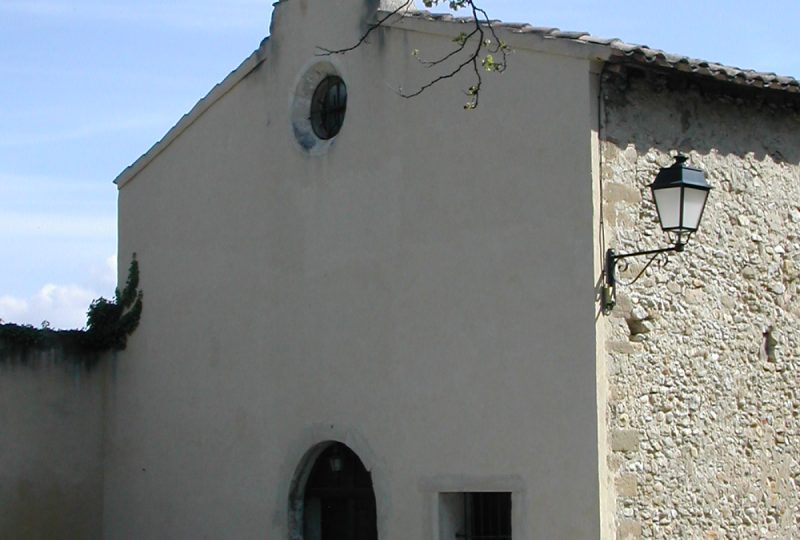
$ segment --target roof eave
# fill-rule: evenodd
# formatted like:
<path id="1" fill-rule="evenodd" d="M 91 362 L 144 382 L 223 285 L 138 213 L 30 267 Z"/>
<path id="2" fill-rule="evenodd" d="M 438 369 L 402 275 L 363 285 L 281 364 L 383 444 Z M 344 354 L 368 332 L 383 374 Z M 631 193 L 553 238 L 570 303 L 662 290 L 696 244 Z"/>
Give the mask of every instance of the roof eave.
<path id="1" fill-rule="evenodd" d="M 267 38 L 263 40 L 259 47 L 223 80 L 212 88 L 208 94 L 197 102 L 191 110 L 187 113 L 157 142 L 141 156 L 118 175 L 113 182 L 121 189 L 141 172 L 145 168 L 179 136 L 187 129 L 211 107 L 261 64 L 265 58 Z"/>
<path id="2" fill-rule="evenodd" d="M 743 69 L 680 55 L 676 55 L 641 45 L 631 44 L 615 38 L 607 39 L 593 36 L 585 32 L 565 32 L 555 28 L 537 27 L 522 23 L 506 23 L 499 21 L 490 21 L 496 31 L 513 49 L 538 51 L 586 59 L 602 63 L 607 62 L 634 65 L 655 70 L 667 70 L 704 80 L 712 79 L 722 83 L 738 87 L 800 95 L 800 81 L 792 77 L 782 76 L 772 73 Z M 452 36 L 457 35 L 462 25 L 475 23 L 472 18 L 460 18 L 447 14 L 434 14 L 424 11 L 410 11 L 387 20 L 386 26 L 434 34 Z"/>
<path id="3" fill-rule="evenodd" d="M 603 61 L 608 59 L 613 52 L 606 44 L 619 40 L 614 39 L 608 40 L 596 38 L 585 32 L 563 32 L 554 28 L 537 27 L 524 23 L 503 23 L 499 21 L 492 21 L 496 32 L 512 49 L 533 51 L 594 61 L 598 60 Z M 455 17 L 446 14 L 438 15 L 423 11 L 409 11 L 404 14 L 391 17 L 384 23 L 385 27 L 453 38 L 461 32 L 464 26 L 473 24 L 473 19 Z M 378 17 L 389 15 L 389 12 L 379 12 Z"/>

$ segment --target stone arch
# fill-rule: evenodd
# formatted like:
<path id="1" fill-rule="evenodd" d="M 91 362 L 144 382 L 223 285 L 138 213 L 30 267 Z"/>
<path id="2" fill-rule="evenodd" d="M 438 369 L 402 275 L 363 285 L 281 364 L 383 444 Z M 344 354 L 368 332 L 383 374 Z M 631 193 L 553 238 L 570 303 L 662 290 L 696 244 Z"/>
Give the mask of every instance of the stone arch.
<path id="1" fill-rule="evenodd" d="M 377 540 L 377 523 L 376 500 L 370 472 L 366 469 L 361 459 L 350 447 L 339 441 L 329 440 L 315 445 L 305 453 L 295 471 L 289 495 L 289 540 Z"/>

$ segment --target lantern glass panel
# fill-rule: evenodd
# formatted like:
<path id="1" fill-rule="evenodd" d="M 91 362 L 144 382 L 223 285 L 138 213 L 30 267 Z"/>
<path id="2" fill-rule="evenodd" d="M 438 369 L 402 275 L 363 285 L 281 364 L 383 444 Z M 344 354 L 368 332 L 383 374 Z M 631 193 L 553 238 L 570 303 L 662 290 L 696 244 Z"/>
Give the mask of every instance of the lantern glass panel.
<path id="1" fill-rule="evenodd" d="M 708 194 L 707 190 L 694 189 L 690 188 L 685 188 L 684 193 L 684 211 L 682 229 L 690 231 L 694 231 L 698 229 L 700 221 Z"/>
<path id="2" fill-rule="evenodd" d="M 653 194 L 657 208 L 662 229 L 667 230 L 676 228 L 680 226 L 681 198 L 681 187 L 675 187 L 673 188 L 658 189 L 653 190 Z"/>

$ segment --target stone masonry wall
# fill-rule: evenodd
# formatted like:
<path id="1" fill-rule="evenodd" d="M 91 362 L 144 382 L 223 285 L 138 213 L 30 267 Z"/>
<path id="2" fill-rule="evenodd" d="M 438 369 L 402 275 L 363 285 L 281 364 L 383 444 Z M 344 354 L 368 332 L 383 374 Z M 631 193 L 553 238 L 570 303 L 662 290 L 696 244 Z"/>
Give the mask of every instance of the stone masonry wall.
<path id="1" fill-rule="evenodd" d="M 635 284 L 618 286 L 618 305 L 606 320 L 609 386 L 608 421 L 611 449 L 609 467 L 615 485 L 617 538 L 799 538 L 800 534 L 800 288 L 800 115 L 785 106 L 772 106 L 756 97 L 738 98 L 685 86 L 678 90 L 659 77 L 615 78 L 604 80 L 601 143 L 605 247 L 614 247 L 619 253 L 667 246 L 669 241 L 659 228 L 648 187 L 661 166 L 669 166 L 678 150 L 690 156 L 690 165 L 702 167 L 714 188 L 699 233 L 681 254 L 670 254 L 666 267 L 655 264 Z M 646 261 L 634 259 L 629 269 L 620 273 L 621 281 L 630 281 Z"/>

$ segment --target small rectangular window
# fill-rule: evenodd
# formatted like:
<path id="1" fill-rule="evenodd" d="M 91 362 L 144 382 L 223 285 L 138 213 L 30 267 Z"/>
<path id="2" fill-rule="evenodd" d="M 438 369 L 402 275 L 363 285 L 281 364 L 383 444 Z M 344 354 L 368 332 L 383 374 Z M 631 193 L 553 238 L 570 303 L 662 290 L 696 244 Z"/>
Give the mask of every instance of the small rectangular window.
<path id="1" fill-rule="evenodd" d="M 511 492 L 464 492 L 460 493 L 439 493 L 439 517 L 440 533 L 439 540 L 512 540 L 511 524 L 512 520 L 511 505 Z"/>

